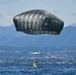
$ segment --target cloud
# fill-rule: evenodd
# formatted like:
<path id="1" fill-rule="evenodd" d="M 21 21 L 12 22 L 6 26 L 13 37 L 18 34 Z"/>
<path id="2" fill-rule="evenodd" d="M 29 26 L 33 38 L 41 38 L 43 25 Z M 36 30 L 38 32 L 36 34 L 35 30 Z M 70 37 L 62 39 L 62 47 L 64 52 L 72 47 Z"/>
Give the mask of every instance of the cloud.
<path id="1" fill-rule="evenodd" d="M 0 12 L 0 18 L 3 18 L 3 16 Z"/>
<path id="2" fill-rule="evenodd" d="M 76 16 L 76 15 L 75 11 L 74 13 L 70 12 L 61 11 L 57 10 L 53 10 L 53 13 L 57 14 L 61 14 L 68 15 Z"/>
<path id="3" fill-rule="evenodd" d="M 74 0 L 72 1 L 76 2 L 76 0 Z"/>
<path id="4" fill-rule="evenodd" d="M 0 5 L 9 4 L 7 3 L 14 2 L 18 2 L 20 0 L 0 0 Z"/>
<path id="5" fill-rule="evenodd" d="M 53 10 L 53 13 L 58 14 L 65 14 L 67 13 L 59 10 Z"/>
<path id="6" fill-rule="evenodd" d="M 71 15 L 76 16 L 76 13 L 71 13 Z"/>

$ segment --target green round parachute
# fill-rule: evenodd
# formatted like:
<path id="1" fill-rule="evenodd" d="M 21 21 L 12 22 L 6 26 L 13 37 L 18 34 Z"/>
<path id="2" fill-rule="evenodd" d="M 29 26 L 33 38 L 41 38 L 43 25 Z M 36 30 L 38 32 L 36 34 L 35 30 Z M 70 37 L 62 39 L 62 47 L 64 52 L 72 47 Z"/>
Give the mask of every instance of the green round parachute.
<path id="1" fill-rule="evenodd" d="M 52 34 L 56 35 L 60 34 L 61 30 L 63 29 L 64 23 L 63 21 L 54 15 L 44 10 L 29 10 L 31 11 L 27 11 L 20 14 L 14 17 L 13 20 L 17 31 L 21 31 L 28 34 L 38 35 L 39 34 Z"/>

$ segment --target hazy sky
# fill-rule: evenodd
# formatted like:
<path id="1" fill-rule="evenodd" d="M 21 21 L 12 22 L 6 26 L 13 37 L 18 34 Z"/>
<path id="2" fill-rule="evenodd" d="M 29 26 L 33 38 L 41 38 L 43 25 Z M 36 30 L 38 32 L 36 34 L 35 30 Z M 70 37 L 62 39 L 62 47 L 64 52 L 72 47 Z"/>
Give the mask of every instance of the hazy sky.
<path id="1" fill-rule="evenodd" d="M 65 25 L 66 26 L 72 23 L 76 22 L 76 0 L 0 0 L 0 26 L 6 26 L 14 24 L 13 23 L 13 17 L 16 15 L 29 10 L 34 9 L 41 9 L 46 10 L 53 14 L 57 16 L 64 21 Z"/>

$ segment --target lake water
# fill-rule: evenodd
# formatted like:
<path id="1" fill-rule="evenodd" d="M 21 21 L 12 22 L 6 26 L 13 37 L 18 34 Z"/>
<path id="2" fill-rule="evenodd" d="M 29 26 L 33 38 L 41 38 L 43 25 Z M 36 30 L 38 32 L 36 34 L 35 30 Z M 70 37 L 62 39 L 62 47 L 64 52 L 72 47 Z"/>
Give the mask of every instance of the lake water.
<path id="1" fill-rule="evenodd" d="M 27 57 L 17 57 L 12 56 L 8 57 L 0 57 L 0 75 L 76 75 L 76 58 L 72 58 L 68 57 L 64 58 L 66 57 L 62 57 L 48 56 L 50 57 L 46 56 L 42 57 L 43 56 L 37 57 L 33 57 L 35 56 L 29 57 L 31 56 Z M 41 63 L 40 64 L 38 67 L 34 67 L 33 64 L 33 63 L 36 59 L 37 60 Z"/>

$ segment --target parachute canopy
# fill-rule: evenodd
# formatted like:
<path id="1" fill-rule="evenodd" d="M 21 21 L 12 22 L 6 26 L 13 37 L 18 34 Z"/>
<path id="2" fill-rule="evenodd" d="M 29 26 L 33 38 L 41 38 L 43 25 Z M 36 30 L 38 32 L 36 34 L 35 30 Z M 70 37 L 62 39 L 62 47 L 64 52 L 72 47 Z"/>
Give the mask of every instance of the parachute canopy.
<path id="1" fill-rule="evenodd" d="M 38 34 L 36 35 L 41 34 L 56 34 L 54 35 L 60 34 L 61 30 L 63 29 L 64 23 L 64 22 L 54 15 L 44 10 L 29 10 L 31 11 L 24 12 L 14 17 L 13 20 L 17 31 L 21 31 L 28 34 Z"/>

